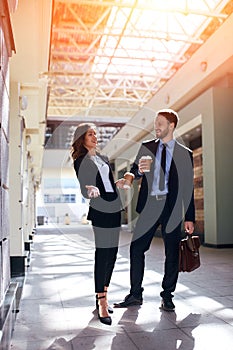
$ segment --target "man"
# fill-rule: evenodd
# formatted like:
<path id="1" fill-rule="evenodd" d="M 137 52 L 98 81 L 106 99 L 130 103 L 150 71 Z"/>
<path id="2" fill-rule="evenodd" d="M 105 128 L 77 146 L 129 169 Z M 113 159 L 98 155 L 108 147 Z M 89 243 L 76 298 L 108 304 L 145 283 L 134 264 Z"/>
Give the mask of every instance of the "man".
<path id="1" fill-rule="evenodd" d="M 140 214 L 136 224 L 130 248 L 130 281 L 131 285 L 130 294 L 125 297 L 124 301 L 115 304 L 115 307 L 127 307 L 135 305 L 141 305 L 143 301 L 142 293 L 143 293 L 142 283 L 144 274 L 145 260 L 145 253 L 149 248 L 157 228 L 161 225 L 161 231 L 165 249 L 165 255 L 164 274 L 162 284 L 162 290 L 160 294 L 162 298 L 161 308 L 167 311 L 174 311 L 175 306 L 172 300 L 178 279 L 179 247 L 181 236 L 182 223 L 184 219 L 184 229 L 188 234 L 192 234 L 194 230 L 195 212 L 193 190 L 193 159 L 191 150 L 177 142 L 174 138 L 174 131 L 177 125 L 179 118 L 177 113 L 170 109 L 164 109 L 157 112 L 155 119 L 155 129 L 156 139 L 143 142 L 136 157 L 135 161 L 130 171 L 134 174 L 135 179 L 141 179 L 141 183 L 136 210 Z M 148 160 L 144 160 L 141 156 L 151 156 L 152 160 L 150 172 L 147 168 Z M 165 166 L 164 173 L 161 169 Z"/>

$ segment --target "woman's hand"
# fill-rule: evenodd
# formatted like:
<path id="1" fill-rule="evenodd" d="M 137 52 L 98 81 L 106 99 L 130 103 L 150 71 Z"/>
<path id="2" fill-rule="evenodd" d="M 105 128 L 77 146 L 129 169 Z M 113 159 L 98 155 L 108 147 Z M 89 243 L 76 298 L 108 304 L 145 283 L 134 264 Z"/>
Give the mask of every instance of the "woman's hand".
<path id="1" fill-rule="evenodd" d="M 89 198 L 96 198 L 100 196 L 100 193 L 98 188 L 94 186 L 90 185 L 86 185 L 85 187 L 87 188 L 87 194 Z"/>

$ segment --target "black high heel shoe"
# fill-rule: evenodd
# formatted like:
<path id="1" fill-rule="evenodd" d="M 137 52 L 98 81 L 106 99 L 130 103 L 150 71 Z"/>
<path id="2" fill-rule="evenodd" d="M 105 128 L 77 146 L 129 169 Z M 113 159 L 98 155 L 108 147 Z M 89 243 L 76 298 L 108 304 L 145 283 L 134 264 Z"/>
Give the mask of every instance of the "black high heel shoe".
<path id="1" fill-rule="evenodd" d="M 98 317 L 101 323 L 108 325 L 111 325 L 112 324 L 112 320 L 110 316 L 106 316 L 104 317 L 100 316 L 100 315 L 99 311 L 100 307 L 99 303 L 98 303 L 100 299 L 106 299 L 106 296 L 102 295 L 104 296 L 100 296 L 98 297 L 97 295 L 97 301 L 98 305 L 97 309 L 98 313 Z M 106 307 L 107 309 L 107 304 L 105 300 Z"/>
<path id="2" fill-rule="evenodd" d="M 96 309 L 98 310 L 99 309 L 98 300 L 98 296 L 96 293 Z M 114 311 L 112 307 L 108 305 L 108 312 L 112 314 Z"/>

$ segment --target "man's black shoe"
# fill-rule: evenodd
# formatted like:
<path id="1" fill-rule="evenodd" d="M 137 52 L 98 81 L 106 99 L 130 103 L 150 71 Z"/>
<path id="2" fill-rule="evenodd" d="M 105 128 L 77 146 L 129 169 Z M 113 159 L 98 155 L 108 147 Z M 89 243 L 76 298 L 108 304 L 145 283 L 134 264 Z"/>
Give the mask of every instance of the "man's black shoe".
<path id="1" fill-rule="evenodd" d="M 175 306 L 171 299 L 162 299 L 161 306 L 160 308 L 163 310 L 171 312 L 175 310 Z"/>
<path id="2" fill-rule="evenodd" d="M 126 308 L 130 306 L 142 305 L 143 301 L 143 299 L 141 298 L 138 299 L 133 296 L 133 295 L 130 294 L 125 297 L 124 301 L 123 301 L 119 303 L 114 303 L 114 307 L 117 308 Z"/>

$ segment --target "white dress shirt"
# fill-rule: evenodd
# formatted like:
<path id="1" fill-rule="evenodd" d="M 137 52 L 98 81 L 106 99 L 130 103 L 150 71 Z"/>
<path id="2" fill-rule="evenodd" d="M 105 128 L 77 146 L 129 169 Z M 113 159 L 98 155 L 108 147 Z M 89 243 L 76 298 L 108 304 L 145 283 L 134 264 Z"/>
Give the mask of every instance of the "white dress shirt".
<path id="1" fill-rule="evenodd" d="M 99 172 L 103 182 L 105 189 L 106 192 L 114 192 L 112 185 L 109 178 L 109 165 L 102 160 L 98 155 L 94 156 L 91 156 L 91 158 L 94 162 L 98 168 Z"/>

